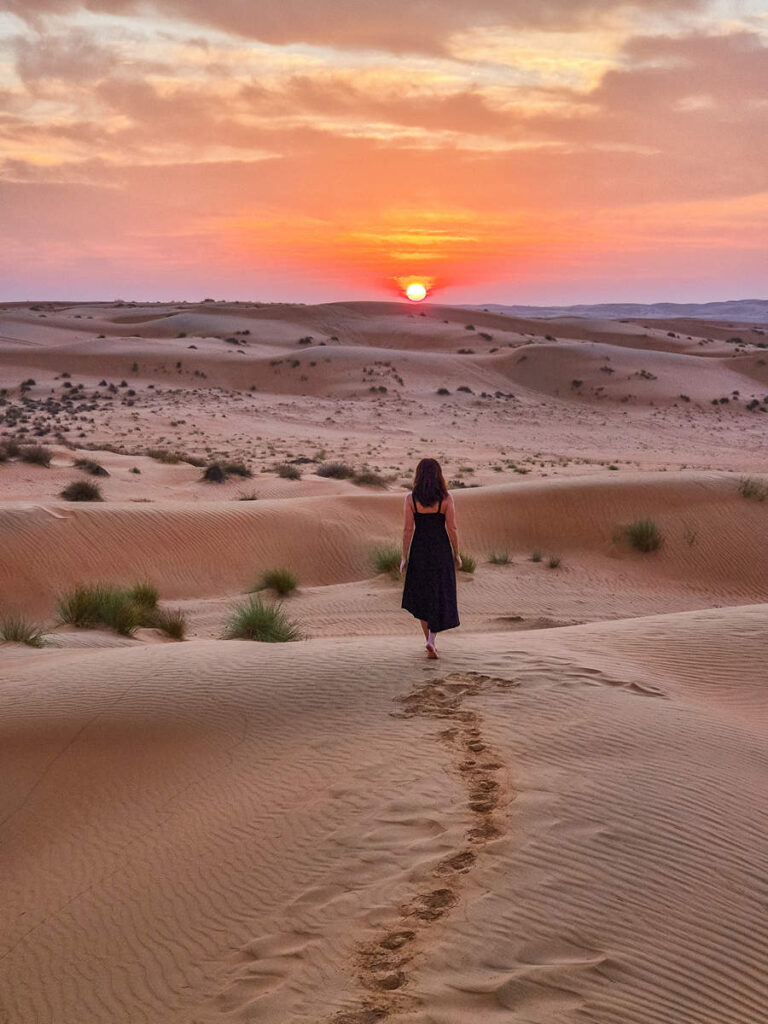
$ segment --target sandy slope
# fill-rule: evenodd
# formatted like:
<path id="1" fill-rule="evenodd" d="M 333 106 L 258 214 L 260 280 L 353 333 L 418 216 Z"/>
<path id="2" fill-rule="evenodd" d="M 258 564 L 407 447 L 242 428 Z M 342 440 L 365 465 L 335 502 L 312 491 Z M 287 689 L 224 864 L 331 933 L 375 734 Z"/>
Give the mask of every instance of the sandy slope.
<path id="1" fill-rule="evenodd" d="M 0 644 L 0 1024 L 407 1024 L 768 1024 L 765 960 L 768 860 L 767 501 L 739 493 L 745 476 L 766 487 L 768 366 L 764 328 L 689 320 L 528 319 L 490 312 L 392 303 L 127 305 L 42 303 L 0 306 L 0 439 L 46 443 L 54 452 L 50 469 L 0 457 L 0 619 L 19 611 L 54 628 L 56 594 L 78 582 L 151 580 L 188 617 L 190 641 L 178 644 L 147 628 L 130 638 L 57 626 L 44 650 Z M 400 540 L 403 496 L 421 456 L 439 457 L 455 494 L 461 546 L 479 559 L 475 575 L 458 574 L 461 628 L 440 638 L 441 661 L 427 662 L 416 622 L 400 608 L 400 582 L 372 573 L 371 548 Z M 301 585 L 285 604 L 308 638 L 299 643 L 270 645 L 217 640 L 232 602 L 278 565 L 296 570 Z M 58 497 L 84 454 L 104 465 L 103 504 L 69 504 Z M 245 460 L 254 475 L 218 486 L 202 483 L 199 465 L 158 461 L 154 449 L 208 461 Z M 317 462 L 340 459 L 383 476 L 383 490 L 315 475 Z M 652 555 L 631 550 L 620 528 L 640 517 L 652 517 L 665 541 Z M 302 468 L 298 482 L 277 476 L 282 461 Z M 490 552 L 507 550 L 510 564 L 490 565 Z"/>
<path id="2" fill-rule="evenodd" d="M 257 1021 L 278 1024 L 387 1020 L 431 1024 L 496 1021 L 751 1024 L 763 1020 L 768 993 L 765 971 L 766 841 L 768 837 L 765 665 L 768 654 L 765 606 L 746 606 L 502 636 L 446 637 L 442 661 L 426 666 L 417 647 L 394 639 L 316 640 L 281 647 L 215 642 L 127 650 L 32 654 L 2 670 L 2 843 L 3 847 L 2 1004 L 6 1020 L 17 1022 L 182 1022 Z"/>
<path id="3" fill-rule="evenodd" d="M 738 478 L 728 474 L 662 473 L 523 482 L 457 492 L 455 498 L 462 546 L 482 562 L 473 584 L 485 594 L 484 612 L 504 614 L 510 599 L 520 601 L 523 592 L 545 588 L 552 605 L 569 593 L 615 595 L 646 590 L 653 601 L 688 592 L 706 603 L 763 599 L 768 568 L 764 539 L 768 504 L 741 497 Z M 262 570 L 282 566 L 296 571 L 303 586 L 318 587 L 372 578 L 371 552 L 378 543 L 400 543 L 403 494 L 356 494 L 231 503 L 73 504 L 63 502 L 0 504 L 0 540 L 4 554 L 0 569 L 0 592 L 8 609 L 51 615 L 55 594 L 77 583 L 150 578 L 166 599 L 236 596 L 253 586 Z M 488 553 L 505 549 L 521 563 L 536 549 L 563 557 L 562 569 L 526 576 L 524 588 L 519 587 L 519 569 L 487 565 Z M 631 521 L 651 516 L 666 539 L 659 552 L 644 555 L 634 551 L 615 532 Z M 580 617 L 616 617 L 610 606 L 586 604 Z M 358 615 L 376 607 L 355 594 Z M 340 609 L 339 622 L 355 628 Z M 321 602 L 311 610 L 326 616 Z"/>

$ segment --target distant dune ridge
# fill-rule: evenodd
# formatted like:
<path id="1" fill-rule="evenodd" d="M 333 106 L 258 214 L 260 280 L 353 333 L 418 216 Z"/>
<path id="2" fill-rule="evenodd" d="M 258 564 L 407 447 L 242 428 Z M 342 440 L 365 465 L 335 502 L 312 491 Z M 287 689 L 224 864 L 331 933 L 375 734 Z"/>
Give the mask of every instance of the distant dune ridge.
<path id="1" fill-rule="evenodd" d="M 522 316 L 549 317 L 579 315 L 603 317 L 664 318 L 692 317 L 706 319 L 746 322 L 768 322 L 768 299 L 746 299 L 699 303 L 680 303 L 670 302 L 648 303 L 615 303 L 581 304 L 566 306 L 503 305 L 499 304 L 464 306 L 469 309 L 486 309 L 490 311 Z"/>
<path id="2" fill-rule="evenodd" d="M 12 618 L 42 629 L 45 647 L 0 641 L 0 1022 L 11 1024 L 523 1024 L 756 1024 L 765 1020 L 768 881 L 768 602 L 768 336 L 755 307 L 746 321 L 676 309 L 657 320 L 648 312 L 518 312 L 397 303 L 36 303 L 0 306 L 0 629 Z M 417 460 L 427 454 L 441 459 L 455 501 L 461 547 L 478 561 L 474 573 L 457 573 L 461 628 L 438 636 L 439 661 L 427 661 L 418 622 L 400 608 L 401 585 L 373 565 L 375 548 L 400 543 L 403 507 Z M 179 610 L 186 640 L 145 623 L 127 636 L 103 624 L 86 630 L 58 622 L 57 599 L 80 584 L 156 589 L 158 615 Z M 227 616 L 275 569 L 297 577 L 279 607 L 301 628 L 298 642 L 222 640 Z M 72 481 L 92 481 L 95 466 L 103 501 L 71 503 L 61 496 Z M 350 473 L 317 474 L 328 462 L 342 462 Z"/>

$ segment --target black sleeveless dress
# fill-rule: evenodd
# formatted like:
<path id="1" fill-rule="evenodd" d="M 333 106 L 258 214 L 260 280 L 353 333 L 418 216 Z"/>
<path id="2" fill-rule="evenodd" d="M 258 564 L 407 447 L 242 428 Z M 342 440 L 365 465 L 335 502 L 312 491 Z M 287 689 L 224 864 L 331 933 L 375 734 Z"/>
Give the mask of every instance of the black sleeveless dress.
<path id="1" fill-rule="evenodd" d="M 436 633 L 460 625 L 457 607 L 456 580 L 454 558 L 450 541 L 445 526 L 445 513 L 441 512 L 442 500 L 436 513 L 419 513 L 412 495 L 415 524 L 406 573 L 401 607 L 419 619 L 427 622 L 430 630 Z"/>

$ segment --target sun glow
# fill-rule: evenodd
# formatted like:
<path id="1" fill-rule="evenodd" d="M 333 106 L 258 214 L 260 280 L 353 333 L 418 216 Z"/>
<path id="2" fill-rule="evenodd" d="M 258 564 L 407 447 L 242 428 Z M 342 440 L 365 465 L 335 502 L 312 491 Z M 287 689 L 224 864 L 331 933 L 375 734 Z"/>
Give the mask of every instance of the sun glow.
<path id="1" fill-rule="evenodd" d="M 405 293 L 408 299 L 414 302 L 419 302 L 426 298 L 427 290 L 423 283 L 415 282 L 408 285 L 405 291 Z"/>

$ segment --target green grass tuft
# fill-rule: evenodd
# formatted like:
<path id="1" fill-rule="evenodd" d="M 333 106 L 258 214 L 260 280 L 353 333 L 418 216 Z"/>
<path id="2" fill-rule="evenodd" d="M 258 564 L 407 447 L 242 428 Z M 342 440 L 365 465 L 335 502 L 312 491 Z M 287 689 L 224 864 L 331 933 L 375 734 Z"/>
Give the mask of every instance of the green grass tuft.
<path id="1" fill-rule="evenodd" d="M 298 587 L 298 579 L 296 575 L 289 570 L 284 568 L 268 570 L 262 573 L 259 583 L 254 590 L 262 590 L 269 589 L 273 590 L 281 596 L 286 596 L 292 593 Z"/>
<path id="2" fill-rule="evenodd" d="M 141 607 L 147 609 L 156 609 L 159 597 L 157 588 L 150 582 L 146 581 L 142 581 L 135 584 L 127 590 L 127 594 L 128 598 Z"/>
<path id="3" fill-rule="evenodd" d="M 399 568 L 402 556 L 400 548 L 396 545 L 381 545 L 374 548 L 371 557 L 371 562 L 377 574 L 381 574 L 386 573 L 395 579 L 399 576 Z"/>
<path id="4" fill-rule="evenodd" d="M 461 558 L 462 564 L 460 571 L 471 574 L 475 572 L 477 563 L 475 558 L 470 554 L 461 550 L 459 553 Z"/>
<path id="5" fill-rule="evenodd" d="M 59 621 L 81 628 L 107 627 L 124 636 L 132 636 L 139 627 L 156 628 L 178 639 L 183 639 L 185 624 L 183 613 L 163 610 L 157 607 L 157 589 L 150 583 L 143 581 L 126 588 L 102 584 L 80 585 L 58 598 Z"/>
<path id="6" fill-rule="evenodd" d="M 540 551 L 536 550 L 531 553 L 531 561 L 538 563 L 542 561 L 542 555 Z"/>
<path id="7" fill-rule="evenodd" d="M 4 641 L 24 644 L 28 646 L 38 648 L 44 646 L 45 642 L 43 629 L 18 616 L 11 616 L 0 620 L 0 640 Z"/>
<path id="8" fill-rule="evenodd" d="M 171 638 L 180 641 L 185 639 L 187 624 L 183 611 L 155 608 L 147 618 L 146 625 L 161 631 Z"/>
<path id="9" fill-rule="evenodd" d="M 554 556 L 549 557 L 547 565 L 550 569 L 554 569 L 559 567 L 561 563 L 561 556 Z"/>
<path id="10" fill-rule="evenodd" d="M 497 565 L 505 565 L 509 563 L 510 559 L 507 551 L 494 551 L 489 554 L 489 563 Z"/>
<path id="11" fill-rule="evenodd" d="M 288 618 L 279 606 L 256 596 L 234 607 L 222 633 L 222 639 L 245 639 L 263 642 L 289 642 L 301 639 L 302 635 L 298 624 Z"/>
<path id="12" fill-rule="evenodd" d="M 626 526 L 623 531 L 634 549 L 644 553 L 655 551 L 662 545 L 663 538 L 656 524 L 651 519 L 639 519 Z"/>

